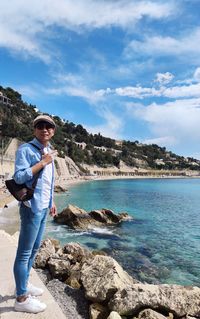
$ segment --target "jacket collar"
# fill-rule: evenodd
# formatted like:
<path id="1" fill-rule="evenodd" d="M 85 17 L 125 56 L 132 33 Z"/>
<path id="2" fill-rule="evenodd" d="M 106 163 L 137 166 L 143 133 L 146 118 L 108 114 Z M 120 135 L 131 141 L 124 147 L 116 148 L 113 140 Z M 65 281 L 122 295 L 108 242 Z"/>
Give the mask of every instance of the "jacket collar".
<path id="1" fill-rule="evenodd" d="M 37 146 L 42 150 L 44 149 L 44 145 L 42 143 L 41 144 L 37 138 L 35 138 L 30 142 L 36 145 Z M 50 142 L 49 144 L 48 142 L 47 148 L 50 148 L 51 146 Z"/>

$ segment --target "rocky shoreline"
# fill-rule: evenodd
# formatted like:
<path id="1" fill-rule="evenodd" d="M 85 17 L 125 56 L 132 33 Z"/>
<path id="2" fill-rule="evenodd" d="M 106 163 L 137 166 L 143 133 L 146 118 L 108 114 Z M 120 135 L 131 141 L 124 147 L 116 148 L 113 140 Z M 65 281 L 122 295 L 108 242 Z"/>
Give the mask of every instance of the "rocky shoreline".
<path id="1" fill-rule="evenodd" d="M 91 251 L 78 243 L 69 243 L 62 247 L 58 241 L 53 239 L 46 239 L 43 243 L 36 258 L 34 266 L 38 269 L 38 272 L 43 278 L 47 287 L 52 293 L 69 319 L 73 318 L 82 319 L 168 319 L 176 319 L 180 318 L 185 319 L 200 318 L 200 288 L 196 287 L 188 287 L 177 285 L 155 285 L 139 282 L 122 269 L 116 260 L 108 256 L 103 251 Z"/>
<path id="2" fill-rule="evenodd" d="M 61 213 L 54 217 L 54 221 L 59 224 L 66 225 L 73 229 L 82 230 L 86 230 L 91 228 L 95 226 L 107 226 L 116 225 L 122 222 L 123 221 L 131 220 L 133 218 L 126 213 L 127 212 L 122 212 L 118 214 L 114 213 L 113 211 L 109 209 L 93 210 L 89 212 L 85 211 L 85 210 L 73 205 L 69 204 L 66 208 L 63 209 Z"/>

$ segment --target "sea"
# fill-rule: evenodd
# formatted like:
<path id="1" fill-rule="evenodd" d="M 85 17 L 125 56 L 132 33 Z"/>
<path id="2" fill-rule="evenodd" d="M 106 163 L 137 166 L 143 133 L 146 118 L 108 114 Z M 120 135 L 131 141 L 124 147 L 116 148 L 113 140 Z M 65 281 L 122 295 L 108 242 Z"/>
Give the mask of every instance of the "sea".
<path id="1" fill-rule="evenodd" d="M 132 217 L 132 220 L 123 222 L 116 226 L 104 227 L 95 227 L 87 231 L 79 231 L 70 229 L 68 226 L 55 224 L 50 218 L 48 221 L 45 236 L 59 239 L 62 245 L 69 242 L 78 242 L 93 250 L 102 250 L 117 260 L 126 271 L 135 278 L 143 282 L 150 283 L 159 283 L 189 285 L 195 285 L 200 287 L 200 179 L 120 179 L 116 180 L 111 180 L 91 181 L 71 186 L 69 192 L 64 193 L 56 196 L 56 203 L 60 212 L 69 204 L 75 205 L 88 211 L 105 208 L 113 210 L 115 213 L 126 212 Z"/>

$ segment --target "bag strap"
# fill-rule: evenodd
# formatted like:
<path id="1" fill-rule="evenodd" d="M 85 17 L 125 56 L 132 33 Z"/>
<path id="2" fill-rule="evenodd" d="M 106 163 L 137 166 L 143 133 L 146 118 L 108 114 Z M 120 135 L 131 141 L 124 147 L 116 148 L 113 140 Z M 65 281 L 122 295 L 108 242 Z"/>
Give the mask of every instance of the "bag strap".
<path id="1" fill-rule="evenodd" d="M 38 146 L 31 142 L 27 143 L 30 144 L 40 151 L 41 153 L 41 148 L 38 147 Z"/>
<path id="2" fill-rule="evenodd" d="M 32 184 L 32 189 L 35 189 L 39 176 L 40 172 L 44 169 L 42 169 L 36 174 L 35 175 L 35 176 L 34 180 Z M 40 152 L 42 156 L 42 152 L 41 148 L 38 147 L 38 146 L 31 142 L 28 143 L 30 144 L 40 151 Z"/>

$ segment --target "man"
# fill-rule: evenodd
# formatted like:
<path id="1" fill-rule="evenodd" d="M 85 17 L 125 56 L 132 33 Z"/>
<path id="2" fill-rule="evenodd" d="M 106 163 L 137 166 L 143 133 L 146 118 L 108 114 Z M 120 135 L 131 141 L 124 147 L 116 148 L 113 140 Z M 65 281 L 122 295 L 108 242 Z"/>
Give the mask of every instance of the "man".
<path id="1" fill-rule="evenodd" d="M 14 274 L 16 286 L 16 298 L 14 307 L 16 311 L 36 313 L 46 310 L 46 305 L 34 297 L 41 296 L 43 292 L 42 288 L 38 288 L 29 283 L 29 275 L 37 251 L 41 242 L 49 209 L 52 217 L 57 214 L 56 206 L 53 201 L 54 175 L 54 158 L 58 152 L 51 150 L 51 146 L 49 142 L 54 135 L 56 125 L 51 117 L 44 115 L 40 115 L 33 120 L 34 133 L 35 137 L 30 143 L 26 143 L 20 146 L 16 155 L 14 179 L 19 184 L 26 183 L 27 187 L 31 187 L 37 174 L 39 175 L 32 200 L 20 203 L 20 212 L 21 226 L 17 251 L 14 267 Z"/>

